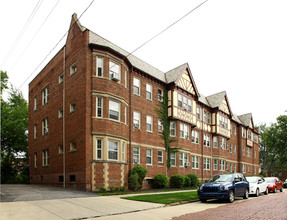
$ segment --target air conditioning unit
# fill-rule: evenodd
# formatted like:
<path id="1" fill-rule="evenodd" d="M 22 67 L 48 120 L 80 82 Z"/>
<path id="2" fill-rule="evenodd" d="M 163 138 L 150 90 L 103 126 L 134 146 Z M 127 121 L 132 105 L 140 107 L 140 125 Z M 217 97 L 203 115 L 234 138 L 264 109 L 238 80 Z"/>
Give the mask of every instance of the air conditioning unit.
<path id="1" fill-rule="evenodd" d="M 133 161 L 133 163 L 138 164 L 139 162 L 137 158 L 134 158 Z"/>
<path id="2" fill-rule="evenodd" d="M 114 73 L 111 74 L 111 79 L 114 81 L 118 82 L 119 81 L 119 77 L 118 74 Z"/>
<path id="3" fill-rule="evenodd" d="M 189 135 L 186 135 L 185 138 L 188 139 L 189 139 Z"/>
<path id="4" fill-rule="evenodd" d="M 139 124 L 134 124 L 134 128 L 139 128 Z"/>
<path id="5" fill-rule="evenodd" d="M 185 167 L 190 167 L 190 162 L 185 162 Z"/>

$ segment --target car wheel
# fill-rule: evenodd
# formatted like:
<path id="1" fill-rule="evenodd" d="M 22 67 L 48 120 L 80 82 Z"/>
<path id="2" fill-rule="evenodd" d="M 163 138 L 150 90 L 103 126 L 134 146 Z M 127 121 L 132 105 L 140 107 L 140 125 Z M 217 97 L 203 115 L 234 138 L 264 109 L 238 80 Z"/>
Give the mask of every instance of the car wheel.
<path id="1" fill-rule="evenodd" d="M 276 193 L 277 191 L 277 190 L 275 186 L 273 193 Z"/>
<path id="2" fill-rule="evenodd" d="M 202 199 L 202 197 L 200 200 L 202 203 L 206 203 L 207 200 L 206 199 Z"/>
<path id="3" fill-rule="evenodd" d="M 228 201 L 229 203 L 233 203 L 234 199 L 234 192 L 232 190 L 229 192 Z"/>
<path id="4" fill-rule="evenodd" d="M 268 195 L 268 188 L 267 186 L 265 193 L 263 194 Z"/>
<path id="5" fill-rule="evenodd" d="M 281 186 L 280 192 L 283 192 L 283 188 Z"/>
<path id="6" fill-rule="evenodd" d="M 244 199 L 248 199 L 249 198 L 249 194 L 248 189 L 246 189 L 244 194 L 243 197 Z"/>
<path id="7" fill-rule="evenodd" d="M 259 195 L 259 189 L 257 187 L 255 196 L 258 197 Z"/>

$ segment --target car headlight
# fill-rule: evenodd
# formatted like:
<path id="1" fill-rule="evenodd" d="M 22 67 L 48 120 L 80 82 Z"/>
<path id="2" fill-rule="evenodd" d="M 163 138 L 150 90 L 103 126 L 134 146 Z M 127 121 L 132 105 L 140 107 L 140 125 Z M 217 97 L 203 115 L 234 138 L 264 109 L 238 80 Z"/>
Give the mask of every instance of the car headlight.
<path id="1" fill-rule="evenodd" d="M 201 185 L 200 188 L 200 190 L 202 190 L 204 185 Z"/>
<path id="2" fill-rule="evenodd" d="M 254 189 L 256 187 L 254 186 L 250 186 L 251 189 Z"/>
<path id="3" fill-rule="evenodd" d="M 224 187 L 225 190 L 229 190 L 229 187 L 227 186 Z"/>
<path id="4" fill-rule="evenodd" d="M 224 188 L 223 185 L 220 185 L 219 188 L 221 190 L 225 189 Z"/>

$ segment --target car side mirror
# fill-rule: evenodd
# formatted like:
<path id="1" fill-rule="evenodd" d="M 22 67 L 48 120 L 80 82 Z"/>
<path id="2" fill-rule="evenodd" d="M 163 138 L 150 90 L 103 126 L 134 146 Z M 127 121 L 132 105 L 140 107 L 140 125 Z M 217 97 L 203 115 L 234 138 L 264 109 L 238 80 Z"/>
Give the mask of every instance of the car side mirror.
<path id="1" fill-rule="evenodd" d="M 234 182 L 236 183 L 240 181 L 239 178 L 234 178 Z"/>

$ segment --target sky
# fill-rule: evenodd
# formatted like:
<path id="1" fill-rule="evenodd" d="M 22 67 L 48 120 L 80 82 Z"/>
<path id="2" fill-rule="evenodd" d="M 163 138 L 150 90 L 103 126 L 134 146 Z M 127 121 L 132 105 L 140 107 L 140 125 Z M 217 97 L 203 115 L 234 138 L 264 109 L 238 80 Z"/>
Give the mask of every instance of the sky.
<path id="1" fill-rule="evenodd" d="M 184 63 L 188 63 L 200 95 L 208 96 L 226 90 L 232 113 L 238 115 L 252 113 L 254 125 L 274 123 L 279 115 L 287 114 L 287 63 L 287 0 L 209 0 L 198 8 L 134 53 L 134 55 L 164 72 L 168 71 Z M 1 17 L 0 22 L 1 31 L 0 38 L 0 70 L 7 71 L 10 83 L 15 87 L 21 89 L 25 98 L 28 99 L 28 85 L 41 70 L 65 44 L 66 38 L 65 34 L 68 30 L 73 12 L 79 16 L 83 13 L 80 22 L 83 26 L 124 49 L 131 52 L 202 3 L 204 0 L 94 0 L 93 4 L 87 9 L 92 0 L 8 0 L 0 0 Z"/>

